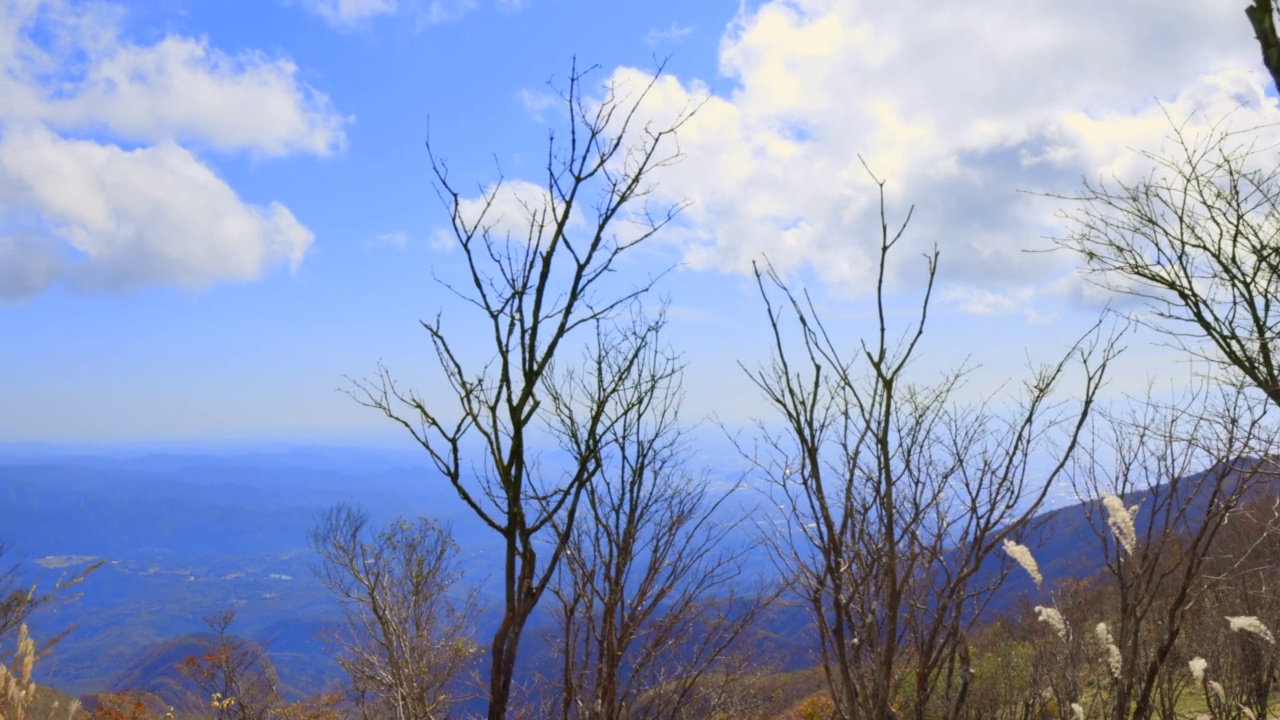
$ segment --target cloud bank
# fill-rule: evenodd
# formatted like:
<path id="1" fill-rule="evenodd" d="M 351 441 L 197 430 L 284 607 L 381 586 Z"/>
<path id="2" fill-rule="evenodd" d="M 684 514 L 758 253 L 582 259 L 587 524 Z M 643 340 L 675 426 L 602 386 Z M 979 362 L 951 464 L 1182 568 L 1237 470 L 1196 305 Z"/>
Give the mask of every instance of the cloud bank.
<path id="1" fill-rule="evenodd" d="M 672 201 L 691 200 L 678 241 L 692 266 L 740 272 L 766 254 L 783 271 L 812 272 L 837 291 L 860 296 L 871 289 L 878 238 L 878 196 L 861 160 L 887 183 L 890 222 L 901 220 L 912 203 L 916 209 L 893 280 L 900 288 L 915 285 L 923 265 L 913 259 L 936 244 L 940 248 L 945 298 L 968 313 L 1001 314 L 1025 311 L 1038 320 L 1037 303 L 1084 297 L 1070 257 L 1024 251 L 1049 246 L 1042 237 L 1060 232 L 1059 202 L 1035 193 L 1072 193 L 1084 178 L 1129 177 L 1143 170 L 1131 149 L 1154 148 L 1170 133 L 1169 117 L 1189 120 L 1193 131 L 1229 115 L 1234 126 L 1273 124 L 1278 116 L 1248 23 L 1238 6 L 1214 3 L 1076 2 L 977 0 L 960 4 L 925 2 L 880 3 L 860 0 L 774 0 L 740 14 L 721 39 L 719 62 L 731 89 L 713 95 L 704 83 L 664 77 L 649 99 L 647 111 L 657 119 L 702 102 L 701 109 L 679 133 L 685 160 L 659 179 L 659 191 Z M 633 86 L 645 80 L 645 72 L 619 67 L 612 81 Z"/>
<path id="2" fill-rule="evenodd" d="M 263 159 L 297 154 L 328 155 L 344 147 L 344 121 L 326 97 L 300 82 L 292 62 L 251 52 L 231 56 L 210 47 L 204 39 L 170 35 L 151 45 L 139 45 L 121 37 L 122 11 L 115 7 L 46 0 L 19 0 L 0 9 L 0 96 L 9 99 L 0 108 L 0 300 L 30 297 L 61 281 L 79 291 L 106 292 L 157 284 L 199 289 L 224 280 L 252 280 L 281 264 L 297 267 L 314 236 L 280 203 L 248 204 L 199 156 L 198 151 L 243 152 Z"/>

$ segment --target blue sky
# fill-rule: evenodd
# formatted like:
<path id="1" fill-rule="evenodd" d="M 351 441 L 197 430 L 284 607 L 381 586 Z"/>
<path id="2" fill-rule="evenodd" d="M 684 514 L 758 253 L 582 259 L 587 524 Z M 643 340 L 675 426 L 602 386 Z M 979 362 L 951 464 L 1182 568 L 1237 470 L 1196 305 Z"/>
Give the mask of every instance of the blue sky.
<path id="1" fill-rule="evenodd" d="M 660 238 L 627 270 L 642 273 L 679 263 L 660 288 L 673 307 L 669 339 L 687 358 L 688 415 L 742 423 L 766 412 L 737 364 L 763 362 L 762 309 L 745 270 L 764 255 L 818 296 L 830 323 L 852 340 L 867 331 L 875 196 L 858 156 L 888 181 L 891 215 L 914 203 L 917 214 L 890 278 L 905 314 L 919 285 L 918 254 L 936 244 L 942 253 L 937 305 L 918 371 L 921 379 L 970 357 L 973 395 L 992 392 L 1028 362 L 1048 361 L 1093 320 L 1107 298 L 1084 282 L 1068 256 L 1027 252 L 1063 230 L 1059 203 L 1024 191 L 1071 192 L 1082 178 L 1142 173 L 1132 149 L 1157 147 L 1169 129 L 1163 112 L 1201 124 L 1229 113 L 1242 125 L 1272 121 L 1276 112 L 1247 22 L 1235 3 L 1146 1 L 881 3 L 841 0 L 774 2 L 591 2 L 532 0 L 160 0 L 133 3 L 0 0 L 0 442 L 395 442 L 394 427 L 337 391 L 384 360 L 406 383 L 430 390 L 436 380 L 418 320 L 452 308 L 430 276 L 456 273 L 461 256 L 438 238 L 447 218 L 434 193 L 424 142 L 429 136 L 461 187 L 480 189 L 498 178 L 537 180 L 548 132 L 564 119 L 546 83 L 563 83 L 574 56 L 598 83 L 629 80 L 670 58 L 645 111 L 658 115 L 702 103 L 680 138 L 685 160 L 659 178 L 659 200 L 691 203 L 677 231 Z M 1177 356 L 1136 336 L 1116 378 L 1121 390 L 1154 373 L 1178 375 Z"/>

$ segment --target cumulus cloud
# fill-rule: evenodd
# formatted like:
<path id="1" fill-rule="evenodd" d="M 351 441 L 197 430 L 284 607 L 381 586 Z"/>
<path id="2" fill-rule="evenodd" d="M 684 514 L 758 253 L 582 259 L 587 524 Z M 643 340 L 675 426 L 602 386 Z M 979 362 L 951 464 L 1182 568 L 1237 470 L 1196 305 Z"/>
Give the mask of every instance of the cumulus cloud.
<path id="1" fill-rule="evenodd" d="M 325 156 L 343 145 L 345 119 L 334 112 L 326 98 L 296 81 L 296 66 L 286 59 L 270 59 L 259 53 L 247 53 L 232 57 L 208 47 L 206 40 L 171 36 L 150 47 L 122 46 L 93 65 L 78 84 L 78 92 L 70 98 L 51 100 L 43 110 L 46 117 L 60 126 L 83 127 L 104 126 L 127 140 L 150 142 L 177 139 L 202 141 L 222 150 L 249 149 L 263 154 L 277 156 L 299 151 Z"/>
<path id="2" fill-rule="evenodd" d="M 252 280 L 278 265 L 298 266 L 314 236 L 281 203 L 248 204 L 197 154 L 201 151 L 246 152 L 263 158 L 302 153 L 325 156 L 343 147 L 345 119 L 336 113 L 325 96 L 300 82 L 293 62 L 251 51 L 232 56 L 210 47 L 205 39 L 170 35 L 151 45 L 140 45 L 121 38 L 124 11 L 109 5 L 40 0 L 22 0 L 0 8 L 0 95 L 9 99 L 0 110 L 0 300 L 32 296 L 60 281 L 80 291 L 105 292 L 159 283 L 197 289 L 223 280 Z"/>
<path id="3" fill-rule="evenodd" d="M 265 209 L 244 204 L 224 182 L 186 150 L 170 141 L 129 151 L 85 140 L 65 140 L 42 126 L 7 129 L 0 141 L 0 177 L 7 192 L 3 205 L 20 207 L 40 215 L 52 236 L 63 241 L 73 257 L 79 260 L 62 268 L 68 279 L 81 289 L 98 291 L 123 289 L 156 283 L 198 288 L 219 280 L 250 280 L 259 276 L 263 268 L 284 262 L 296 266 L 314 237 L 285 207 L 274 202 Z"/>
<path id="4" fill-rule="evenodd" d="M 546 188 L 524 180 L 508 180 L 485 189 L 481 195 L 460 199 L 457 208 L 457 217 L 460 229 L 473 232 L 477 239 L 487 234 L 492 242 L 522 244 L 534 239 L 538 226 L 546 222 L 544 241 L 549 239 L 550 225 L 555 219 L 552 214 L 557 210 Z M 595 228 L 587 226 L 579 208 L 571 212 L 566 228 L 566 236 L 571 241 L 577 240 L 578 233 L 592 232 Z M 453 229 L 438 228 L 431 239 L 431 246 L 438 251 L 448 251 L 457 245 Z"/>
<path id="5" fill-rule="evenodd" d="M 742 12 L 721 39 L 720 70 L 731 82 L 729 91 L 713 95 L 702 82 L 664 78 L 648 99 L 646 111 L 657 118 L 701 102 L 701 108 L 679 133 L 684 160 L 659 179 L 659 191 L 672 201 L 691 200 L 681 240 L 688 262 L 697 267 L 742 271 L 764 254 L 782 271 L 811 268 L 829 284 L 856 296 L 871 290 L 878 237 L 878 190 L 862 161 L 885 181 L 891 223 L 916 204 L 894 281 L 900 286 L 918 281 L 921 264 L 911 260 L 936 245 L 942 253 L 941 280 L 957 307 L 980 313 L 1012 312 L 1047 296 L 1068 297 L 1061 284 L 1079 281 L 1062 254 L 1026 253 L 1060 230 L 1059 202 L 1035 193 L 1071 193 L 1084 177 L 1128 176 L 1144 170 L 1131 148 L 1154 148 L 1171 132 L 1167 117 L 1190 118 L 1193 131 L 1230 114 L 1242 126 L 1265 124 L 1276 117 L 1249 26 L 1237 9 L 1202 2 L 1171 5 L 1154 14 L 1142 4 L 1087 0 L 1078 3 L 975 1 L 962 6 L 915 1 L 889 4 L 859 0 L 774 0 Z M 614 72 L 614 82 L 636 82 L 645 73 L 623 67 Z"/>
<path id="6" fill-rule="evenodd" d="M 485 228 L 492 237 L 523 241 L 529 239 L 530 229 L 543 220 L 550 221 L 554 219 L 544 216 L 551 208 L 550 197 L 545 188 L 527 181 L 513 180 L 488 189 L 482 196 L 462 199 L 458 206 L 458 216 L 463 226 Z"/>

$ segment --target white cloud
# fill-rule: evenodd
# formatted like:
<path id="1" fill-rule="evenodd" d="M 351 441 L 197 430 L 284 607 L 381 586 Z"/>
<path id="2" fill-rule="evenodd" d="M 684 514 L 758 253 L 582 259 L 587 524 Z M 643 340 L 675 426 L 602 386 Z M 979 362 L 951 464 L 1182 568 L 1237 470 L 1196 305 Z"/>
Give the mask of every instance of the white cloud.
<path id="1" fill-rule="evenodd" d="M 318 16 L 333 28 L 342 31 L 352 30 L 380 17 L 401 17 L 410 19 L 417 30 L 457 19 L 475 9 L 478 5 L 477 0 L 298 0 L 298 4 L 308 11 Z M 520 10 L 525 4 L 519 0 L 498 0 L 499 9 L 506 13 Z"/>
<path id="2" fill-rule="evenodd" d="M 398 9 L 397 0 L 301 0 L 300 4 L 307 10 L 319 16 L 332 26 L 342 29 L 349 28 L 361 22 L 380 15 L 394 15 Z"/>
<path id="3" fill-rule="evenodd" d="M 278 156 L 300 153 L 326 156 L 344 146 L 346 119 L 336 113 L 325 96 L 298 81 L 294 63 L 251 51 L 232 56 L 210 47 L 206 40 L 172 35 L 148 46 L 121 39 L 124 11 L 114 6 L 49 0 L 20 0 L 0 8 L 0 138 L 0 299 L 30 297 L 61 280 L 82 291 L 110 291 L 157 283 L 198 289 L 223 280 L 250 280 L 283 263 L 296 268 L 314 237 L 282 204 L 248 204 L 196 153 L 196 149 Z"/>
<path id="4" fill-rule="evenodd" d="M 414 18 L 419 29 L 430 25 L 434 25 L 454 20 L 475 9 L 478 5 L 477 0 L 432 0 L 428 2 L 419 2 L 414 4 L 410 15 Z"/>
<path id="5" fill-rule="evenodd" d="M 481 195 L 461 198 L 458 203 L 457 212 L 460 228 L 474 230 L 475 239 L 480 240 L 486 233 L 492 242 L 499 244 L 510 243 L 517 245 L 525 243 L 536 236 L 538 225 L 545 223 L 543 241 L 548 240 L 555 217 L 551 214 L 556 211 L 546 188 L 524 180 L 505 180 L 499 186 L 485 188 Z M 564 236 L 571 242 L 580 241 L 579 232 L 590 232 L 595 229 L 584 221 L 579 205 L 571 212 Z M 453 228 L 440 227 L 435 230 L 430 242 L 433 249 L 444 252 L 453 249 L 457 244 Z M 620 233 L 627 231 L 624 226 L 619 228 Z"/>
<path id="6" fill-rule="evenodd" d="M 501 240 L 509 238 L 513 241 L 521 242 L 529 239 L 531 230 L 540 221 L 551 222 L 555 219 L 544 215 L 550 209 L 550 198 L 545 188 L 526 181 L 513 180 L 504 182 L 496 188 L 488 188 L 482 196 L 461 199 L 458 206 L 458 216 L 463 226 L 487 229 L 491 237 Z"/>
<path id="7" fill-rule="evenodd" d="M 526 89 L 521 89 L 517 94 L 517 98 L 521 103 L 525 111 L 537 122 L 544 122 L 548 111 L 557 108 L 563 109 L 565 105 L 564 100 L 553 92 L 547 91 L 533 91 Z"/>
<path id="8" fill-rule="evenodd" d="M 1042 313 L 1033 306 L 1038 294 L 1033 288 L 1019 287 L 1005 292 L 986 290 L 971 286 L 953 286 L 942 293 L 942 300 L 969 314 L 984 316 L 1020 315 L 1033 324 L 1044 324 L 1052 320 L 1055 316 Z"/>
<path id="9" fill-rule="evenodd" d="M 670 27 L 664 30 L 654 29 L 649 30 L 645 35 L 643 39 L 645 43 L 651 46 L 655 46 L 668 43 L 676 43 L 680 42 L 689 36 L 693 32 L 693 27 L 681 26 L 673 22 Z"/>
<path id="10" fill-rule="evenodd" d="M 199 289 L 219 280 L 251 280 L 259 277 L 264 268 L 283 262 L 296 266 L 314 237 L 285 207 L 274 202 L 264 209 L 244 204 L 229 187 L 188 151 L 170 142 L 128 151 L 90 141 L 62 139 L 44 127 L 8 128 L 0 142 L 0 187 L 5 191 L 0 210 L 12 212 L 19 208 L 39 214 L 51 237 L 61 240 L 76 260 L 61 267 L 65 277 L 79 289 L 95 291 L 126 289 L 157 282 Z M 18 256 L 33 273 L 40 257 Z"/>
<path id="11" fill-rule="evenodd" d="M 206 40 L 171 36 L 150 47 L 123 45 L 93 64 L 71 98 L 50 100 L 45 115 L 60 126 L 80 127 L 102 125 L 123 138 L 148 142 L 176 139 L 204 141 L 221 150 L 250 149 L 273 157 L 299 151 L 326 156 L 344 143 L 343 127 L 346 121 L 332 110 L 328 99 L 296 81 L 296 65 L 285 59 L 271 60 L 259 53 L 246 53 L 233 57 L 209 48 Z"/>
<path id="12" fill-rule="evenodd" d="M 1159 102 L 1175 117 L 1194 115 L 1193 126 L 1220 118 L 1245 101 L 1232 121 L 1249 126 L 1275 120 L 1275 100 L 1266 96 L 1250 27 L 1237 8 L 1211 3 L 1161 4 L 1092 0 L 1070 3 L 978 0 L 960 5 L 917 1 L 886 4 L 860 0 L 774 0 L 740 15 L 721 39 L 720 70 L 733 82 L 730 92 L 711 97 L 703 84 L 664 78 L 649 99 L 647 112 L 665 116 L 703 100 L 702 110 L 679 133 L 685 159 L 658 179 L 660 192 L 672 201 L 691 200 L 681 240 L 692 265 L 740 272 L 765 253 L 784 271 L 810 267 L 829 284 L 859 295 L 870 289 L 877 245 L 877 194 L 859 159 L 886 180 L 890 222 L 916 207 L 892 281 L 909 284 L 919 280 L 918 255 L 936 244 L 942 253 L 940 278 L 957 304 L 980 313 L 1035 302 L 1042 287 L 1071 275 L 1070 258 L 1058 253 L 1024 253 L 1056 229 L 1058 202 L 1025 191 L 1072 192 L 1083 178 L 1138 170 L 1129 147 L 1153 147 L 1170 131 Z M 620 67 L 614 79 L 634 82 L 644 73 Z"/>

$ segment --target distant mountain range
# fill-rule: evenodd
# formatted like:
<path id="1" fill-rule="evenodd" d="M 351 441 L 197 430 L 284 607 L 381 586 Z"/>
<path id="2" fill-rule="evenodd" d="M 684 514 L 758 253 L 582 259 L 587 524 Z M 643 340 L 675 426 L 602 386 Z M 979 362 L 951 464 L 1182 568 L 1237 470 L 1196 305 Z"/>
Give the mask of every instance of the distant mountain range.
<path id="1" fill-rule="evenodd" d="M 0 453 L 0 539 L 9 544 L 5 562 L 20 562 L 24 576 L 49 588 L 61 574 L 98 558 L 107 561 L 82 587 L 83 596 L 74 603 L 47 608 L 31 621 L 36 637 L 50 637 L 70 625 L 78 626 L 36 670 L 40 680 L 75 694 L 103 690 L 121 668 L 154 644 L 205 630 L 202 617 L 229 608 L 237 610 L 235 631 L 266 643 L 282 674 L 307 690 L 338 672 L 316 635 L 319 628 L 337 618 L 336 607 L 311 572 L 315 561 L 307 540 L 316 514 L 340 502 L 361 505 L 376 524 L 401 516 L 430 515 L 450 524 L 464 554 L 484 554 L 494 543 L 462 510 L 454 494 L 423 465 L 412 465 L 401 452 L 317 450 L 225 455 L 160 455 L 137 458 L 90 456 L 43 458 Z"/>
<path id="2" fill-rule="evenodd" d="M 416 457 L 405 453 L 319 448 L 238 454 L 166 454 L 141 457 L 76 456 L 51 457 L 0 449 L 0 538 L 10 544 L 6 562 L 20 561 L 28 579 L 49 586 L 64 572 L 100 558 L 107 561 L 84 585 L 80 600 L 49 608 L 32 620 L 36 638 L 50 637 L 70 625 L 79 626 L 37 665 L 38 680 L 76 695 L 159 682 L 175 692 L 165 667 L 200 648 L 205 616 L 230 608 L 237 612 L 233 632 L 263 644 L 284 686 L 300 694 L 314 693 L 336 678 L 340 670 L 320 639 L 320 629 L 338 618 L 337 608 L 312 573 L 315 559 L 307 540 L 315 515 L 341 501 L 364 507 L 375 525 L 398 516 L 430 515 L 450 524 L 472 581 L 484 585 L 486 568 L 498 568 L 495 537 L 463 508 L 450 488 Z M 1097 537 L 1088 521 L 1088 505 L 1076 504 L 1047 512 L 1041 519 L 1036 552 L 1049 588 L 1063 579 L 1091 576 L 1102 567 Z M 814 664 L 810 640 L 813 628 L 804 606 L 784 602 L 768 614 L 752 642 L 787 671 Z M 1015 571 L 994 604 L 1003 608 L 1036 591 L 1028 579 Z"/>

